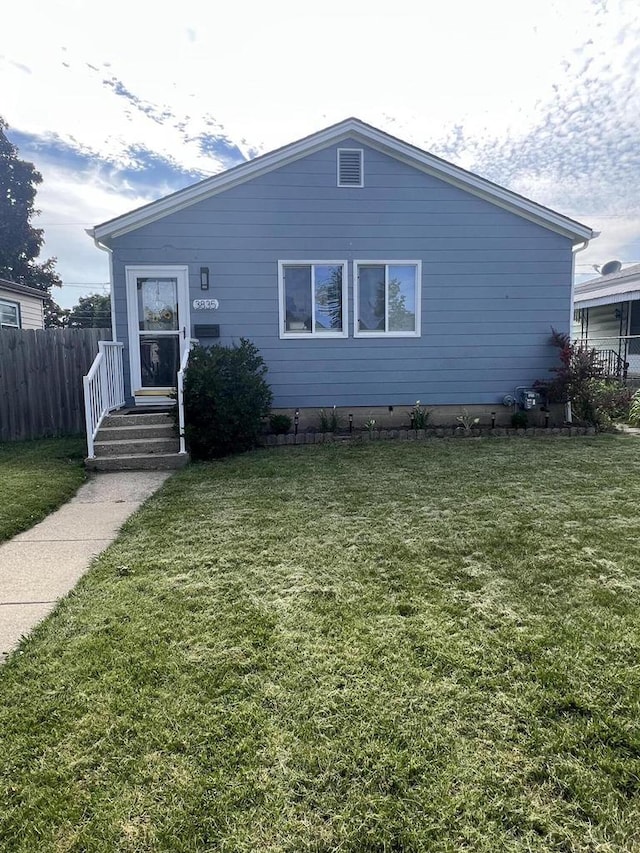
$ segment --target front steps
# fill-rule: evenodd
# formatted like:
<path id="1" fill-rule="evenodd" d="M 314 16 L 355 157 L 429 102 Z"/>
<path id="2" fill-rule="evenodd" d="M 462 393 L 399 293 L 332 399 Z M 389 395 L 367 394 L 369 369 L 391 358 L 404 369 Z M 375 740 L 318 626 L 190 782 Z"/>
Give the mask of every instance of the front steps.
<path id="1" fill-rule="evenodd" d="M 188 454 L 179 454 L 179 442 L 171 415 L 166 412 L 140 413 L 124 411 L 115 413 L 106 417 L 101 426 L 94 442 L 95 458 L 86 458 L 85 463 L 86 469 L 98 471 L 148 470 L 164 470 L 182 468 L 189 460 Z"/>

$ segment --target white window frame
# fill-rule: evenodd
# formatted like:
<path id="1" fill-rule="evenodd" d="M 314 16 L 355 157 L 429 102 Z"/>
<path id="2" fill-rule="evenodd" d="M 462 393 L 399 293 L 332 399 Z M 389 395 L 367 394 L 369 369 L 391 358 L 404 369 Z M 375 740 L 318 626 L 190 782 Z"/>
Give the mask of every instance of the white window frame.
<path id="1" fill-rule="evenodd" d="M 309 340 L 347 338 L 348 334 L 348 266 L 347 260 L 319 260 L 294 259 L 292 260 L 278 260 L 278 293 L 279 315 L 279 339 L 300 341 Z M 315 265 L 324 266 L 342 266 L 342 331 L 326 331 L 320 332 L 315 330 L 315 302 L 314 293 L 315 278 L 313 269 Z M 312 331 L 302 333 L 286 331 L 286 312 L 284 278 L 284 269 L 288 266 L 311 266 L 312 314 Z"/>
<path id="2" fill-rule="evenodd" d="M 354 286 L 354 337 L 362 339 L 381 338 L 416 338 L 421 337 L 421 305 L 422 283 L 422 262 L 418 260 L 394 259 L 373 259 L 369 260 L 354 260 L 353 268 Z M 388 326 L 388 266 L 411 266 L 416 268 L 415 316 L 416 320 L 415 331 L 359 331 L 359 267 L 371 265 L 385 267 L 385 326 Z"/>
<path id="3" fill-rule="evenodd" d="M 6 323 L 2 323 L 2 328 L 22 328 L 21 308 L 20 303 L 14 301 L 1 298 L 0 303 L 5 306 L 16 310 L 16 325 Z"/>
<path id="4" fill-rule="evenodd" d="M 364 150 L 357 148 L 337 148 L 337 158 L 336 162 L 337 168 L 337 187 L 346 189 L 353 188 L 360 188 L 364 187 Z M 358 153 L 360 158 L 360 183 L 356 184 L 350 183 L 340 183 L 340 157 L 342 152 L 354 153 Z"/>

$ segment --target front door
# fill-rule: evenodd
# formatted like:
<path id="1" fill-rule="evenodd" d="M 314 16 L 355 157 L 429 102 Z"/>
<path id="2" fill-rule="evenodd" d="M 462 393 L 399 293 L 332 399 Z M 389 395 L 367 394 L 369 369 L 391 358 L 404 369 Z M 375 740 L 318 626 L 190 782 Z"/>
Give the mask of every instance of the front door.
<path id="1" fill-rule="evenodd" d="M 190 336 L 190 326 L 188 292 L 188 267 L 184 266 L 127 267 L 127 300 L 129 316 L 129 330 L 131 381 L 131 391 L 136 403 L 149 404 L 170 402 L 176 385 L 180 362 Z"/>

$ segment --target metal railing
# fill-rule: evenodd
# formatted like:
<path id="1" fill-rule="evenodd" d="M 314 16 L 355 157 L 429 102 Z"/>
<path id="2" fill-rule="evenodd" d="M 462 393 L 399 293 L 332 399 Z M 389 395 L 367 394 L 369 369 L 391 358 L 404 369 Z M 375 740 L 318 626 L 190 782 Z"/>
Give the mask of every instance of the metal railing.
<path id="1" fill-rule="evenodd" d="M 184 389 L 184 375 L 187 367 L 191 349 L 198 341 L 192 338 L 186 347 L 182 357 L 177 375 L 177 400 L 178 414 L 179 436 L 179 454 L 186 454 L 185 429 Z"/>
<path id="2" fill-rule="evenodd" d="M 625 381 L 630 373 L 636 375 L 640 370 L 640 335 L 590 337 L 577 339 L 573 342 L 582 349 L 595 349 L 598 355 L 598 363 L 604 376 Z"/>
<path id="3" fill-rule="evenodd" d="M 98 341 L 99 351 L 83 381 L 88 458 L 95 458 L 94 441 L 103 419 L 109 412 L 124 406 L 123 342 Z"/>

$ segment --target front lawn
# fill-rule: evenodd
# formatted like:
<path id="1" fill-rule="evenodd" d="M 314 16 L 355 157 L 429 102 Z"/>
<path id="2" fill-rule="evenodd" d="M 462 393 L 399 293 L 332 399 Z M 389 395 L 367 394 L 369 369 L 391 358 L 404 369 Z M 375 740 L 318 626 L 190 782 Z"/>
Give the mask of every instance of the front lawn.
<path id="1" fill-rule="evenodd" d="M 83 463 L 85 448 L 84 438 L 62 438 L 22 442 L 0 443 L 0 542 L 32 526 L 74 495 L 85 478 Z"/>
<path id="2" fill-rule="evenodd" d="M 640 849 L 640 446 L 636 438 L 603 436 L 591 439 L 481 440 L 306 447 L 260 452 L 181 471 L 127 524 L 121 536 L 56 612 L 0 671 L 0 848 L 4 851 L 247 851 L 631 851 Z"/>

